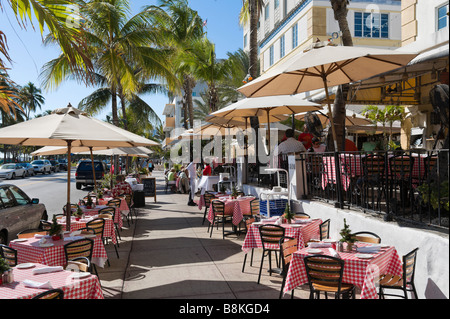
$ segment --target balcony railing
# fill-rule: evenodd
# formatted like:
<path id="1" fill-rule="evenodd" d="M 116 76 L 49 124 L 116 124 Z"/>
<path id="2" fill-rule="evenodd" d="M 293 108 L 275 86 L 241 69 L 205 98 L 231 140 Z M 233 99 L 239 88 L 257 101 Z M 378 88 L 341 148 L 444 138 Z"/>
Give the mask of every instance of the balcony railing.
<path id="1" fill-rule="evenodd" d="M 325 153 L 300 153 L 300 160 L 306 161 L 306 174 L 303 175 L 308 189 L 308 197 L 333 203 L 338 207 L 358 208 L 364 211 L 383 215 L 385 220 L 403 220 L 416 223 L 449 228 L 449 182 L 448 178 L 449 158 L 449 150 L 424 151 L 413 150 L 397 152 L 347 152 Z"/>

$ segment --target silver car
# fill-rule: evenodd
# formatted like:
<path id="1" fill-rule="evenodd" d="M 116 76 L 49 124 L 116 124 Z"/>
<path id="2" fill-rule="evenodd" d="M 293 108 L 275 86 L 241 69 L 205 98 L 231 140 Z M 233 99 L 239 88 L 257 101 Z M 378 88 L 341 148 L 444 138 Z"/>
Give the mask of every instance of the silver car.
<path id="1" fill-rule="evenodd" d="M 31 165 L 33 165 L 35 173 L 37 174 L 38 173 L 47 174 L 45 173 L 51 174 L 52 169 L 51 168 L 52 166 L 49 160 L 35 160 L 31 162 Z"/>
<path id="2" fill-rule="evenodd" d="M 26 171 L 26 176 L 32 176 L 36 175 L 34 169 L 34 167 L 29 163 L 19 163 L 19 165 L 23 167 Z"/>
<path id="3" fill-rule="evenodd" d="M 24 178 L 26 175 L 26 170 L 20 165 L 15 163 L 11 163 L 9 164 L 5 164 L 0 167 L 0 178 L 7 179 L 13 179 L 16 177 L 20 177 Z"/>
<path id="4" fill-rule="evenodd" d="M 0 185 L 0 244 L 7 244 L 11 240 L 17 238 L 17 233 L 23 230 L 38 228 L 40 224 L 40 219 L 47 220 L 48 218 L 46 208 L 44 204 L 40 204 L 38 199 L 30 199 L 28 195 L 24 193 L 21 189 L 14 185 L 10 184 Z"/>

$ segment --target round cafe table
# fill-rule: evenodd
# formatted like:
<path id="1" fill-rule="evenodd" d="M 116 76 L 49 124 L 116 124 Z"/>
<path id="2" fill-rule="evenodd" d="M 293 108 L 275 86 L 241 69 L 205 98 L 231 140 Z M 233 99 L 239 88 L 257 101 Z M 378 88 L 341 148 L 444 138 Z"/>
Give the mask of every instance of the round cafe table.
<path id="1" fill-rule="evenodd" d="M 250 196 L 244 196 L 236 199 L 232 199 L 229 196 L 225 197 L 221 197 L 217 200 L 224 202 L 225 206 L 225 214 L 234 216 L 232 222 L 237 227 L 242 220 L 244 215 L 249 215 L 251 212 L 250 202 L 256 197 Z M 214 218 L 213 205 L 210 205 L 207 219 L 213 224 Z"/>

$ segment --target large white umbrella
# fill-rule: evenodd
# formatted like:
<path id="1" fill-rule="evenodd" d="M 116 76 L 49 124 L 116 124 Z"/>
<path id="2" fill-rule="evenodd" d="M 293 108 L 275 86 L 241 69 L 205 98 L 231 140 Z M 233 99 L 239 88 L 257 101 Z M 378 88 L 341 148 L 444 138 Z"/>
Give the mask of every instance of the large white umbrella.
<path id="1" fill-rule="evenodd" d="M 70 156 L 72 146 L 103 147 L 119 147 L 152 146 L 157 144 L 157 143 L 130 132 L 93 118 L 89 117 L 83 112 L 73 107 L 69 104 L 68 107 L 54 110 L 50 115 L 37 118 L 2 128 L 0 128 L 0 143 L 4 144 L 42 146 L 63 146 L 67 147 L 68 159 L 67 191 L 66 228 L 70 231 L 70 188 L 71 160 Z"/>
<path id="2" fill-rule="evenodd" d="M 278 122 L 287 118 L 287 115 L 303 112 L 321 110 L 321 105 L 290 95 L 279 95 L 275 96 L 270 96 L 246 98 L 234 103 L 209 115 L 213 116 L 227 118 L 235 118 L 239 117 L 241 118 L 257 116 L 261 118 L 265 118 L 265 123 Z M 279 117 L 279 121 L 271 120 L 271 116 L 274 118 Z M 268 126 L 268 132 L 270 137 L 270 126 Z M 269 140 L 269 151 L 270 149 L 270 138 Z"/>
<path id="3" fill-rule="evenodd" d="M 373 122 L 370 120 L 361 115 L 351 111 L 352 110 L 346 110 L 345 122 L 345 126 L 348 127 L 358 125 L 358 126 L 367 125 L 373 125 Z M 330 118 L 324 113 L 327 113 L 325 109 L 321 111 L 317 111 L 317 115 L 321 122 L 323 126 L 327 126 L 330 121 Z M 307 113 L 300 113 L 295 115 L 295 118 L 299 120 L 304 121 Z"/>
<path id="4" fill-rule="evenodd" d="M 327 96 L 329 116 L 336 150 L 337 146 L 336 136 L 328 93 L 328 87 L 354 82 L 402 67 L 409 63 L 417 54 L 392 50 L 368 48 L 369 47 L 337 46 L 323 45 L 323 43 L 316 43 L 312 48 L 298 54 L 254 80 L 237 89 L 247 97 L 257 97 L 278 95 L 295 94 L 323 88 Z"/>

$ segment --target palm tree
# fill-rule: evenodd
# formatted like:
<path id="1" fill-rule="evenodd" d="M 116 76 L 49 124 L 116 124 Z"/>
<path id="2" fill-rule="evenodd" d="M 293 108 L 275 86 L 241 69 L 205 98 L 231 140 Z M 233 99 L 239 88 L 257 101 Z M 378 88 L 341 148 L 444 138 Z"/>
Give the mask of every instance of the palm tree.
<path id="1" fill-rule="evenodd" d="M 19 102 L 23 107 L 25 112 L 25 116 L 28 121 L 31 112 L 36 112 L 37 108 L 41 109 L 42 104 L 44 104 L 45 100 L 44 96 L 42 94 L 41 89 L 36 87 L 32 82 L 28 82 L 27 84 L 19 89 L 19 94 L 20 98 Z"/>
<path id="2" fill-rule="evenodd" d="M 90 110 L 99 111 L 107 102 L 111 102 L 112 120 L 115 125 L 119 125 L 118 106 L 118 99 L 122 100 L 122 116 L 126 119 L 126 100 L 131 101 L 142 89 L 142 84 L 147 79 L 163 78 L 170 87 L 176 85 L 176 80 L 167 65 L 168 57 L 172 51 L 159 48 L 160 40 L 156 29 L 152 27 L 152 11 L 142 10 L 133 16 L 129 17 L 130 9 L 128 0 L 93 0 L 81 6 L 81 12 L 86 20 L 86 27 L 85 36 L 89 44 L 87 51 L 93 62 L 95 71 L 85 75 L 94 79 L 94 83 L 102 86 L 88 98 L 91 102 L 95 96 L 96 104 Z M 62 55 L 45 65 L 41 75 L 46 88 L 57 86 L 64 80 L 73 78 L 73 72 L 68 67 L 68 60 Z M 50 43 L 55 39 L 51 37 L 46 43 Z"/>
<path id="3" fill-rule="evenodd" d="M 250 29 L 249 45 L 250 51 L 249 55 L 250 63 L 248 71 L 251 76 L 255 78 L 259 75 L 258 72 L 259 67 L 258 62 L 258 21 L 263 9 L 264 5 L 264 0 L 243 0 L 243 5 L 240 14 L 239 19 L 241 26 L 249 23 Z"/>
<path id="4" fill-rule="evenodd" d="M 345 150 L 345 118 L 346 114 L 345 110 L 347 95 L 349 88 L 349 84 L 344 84 L 339 86 L 335 96 L 333 111 L 333 120 L 335 127 L 337 141 L 341 141 L 341 143 L 338 142 L 338 150 Z M 334 14 L 334 18 L 338 21 L 339 27 L 342 33 L 341 38 L 344 46 L 353 46 L 352 36 L 348 24 L 347 17 L 349 0 L 330 0 Z M 334 145 L 331 141 L 331 134 L 329 134 L 328 139 L 330 148 L 334 148 Z"/>
<path id="5" fill-rule="evenodd" d="M 183 90 L 184 94 L 185 114 L 185 126 L 187 129 L 187 123 L 186 119 L 189 118 L 189 125 L 193 128 L 193 121 L 194 117 L 193 112 L 192 91 L 195 86 L 195 80 L 187 71 L 185 67 L 173 61 L 180 61 L 180 55 L 184 55 L 187 52 L 192 50 L 193 42 L 204 36 L 203 29 L 203 22 L 197 11 L 191 9 L 187 0 L 161 0 L 158 8 L 163 9 L 158 18 L 158 23 L 161 37 L 167 44 L 176 51 L 174 56 L 178 57 L 171 61 L 174 62 L 174 71 L 178 76 L 182 85 L 177 88 L 173 88 L 174 91 L 179 92 Z M 147 9 L 157 12 L 154 6 L 148 6 Z"/>

